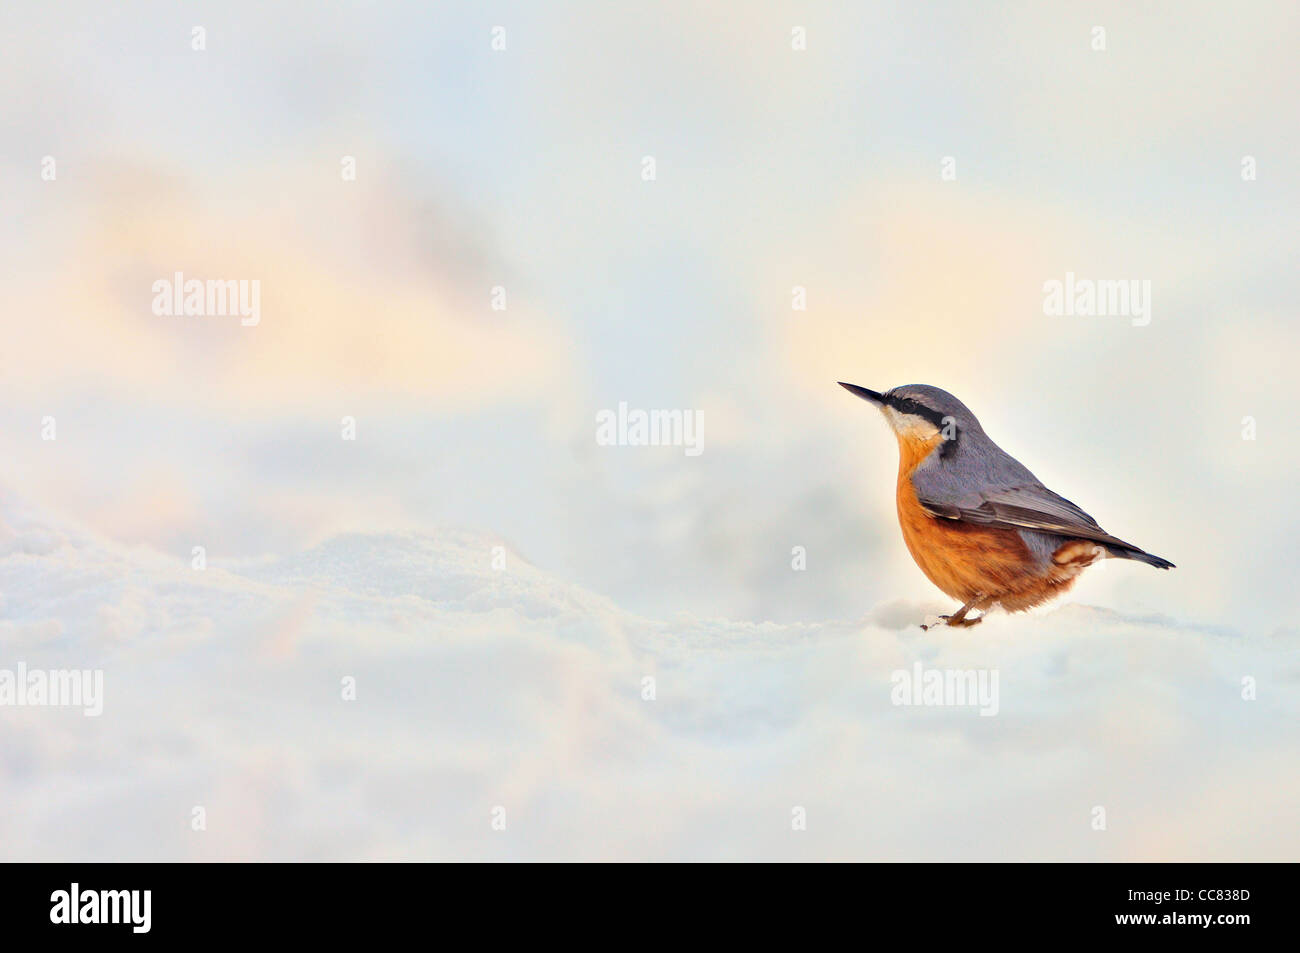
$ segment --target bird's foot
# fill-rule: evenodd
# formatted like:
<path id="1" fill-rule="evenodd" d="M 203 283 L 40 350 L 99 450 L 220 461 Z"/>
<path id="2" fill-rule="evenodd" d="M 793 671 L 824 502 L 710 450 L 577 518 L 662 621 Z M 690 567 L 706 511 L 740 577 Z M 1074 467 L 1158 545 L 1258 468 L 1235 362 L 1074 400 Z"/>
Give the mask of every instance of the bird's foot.
<path id="1" fill-rule="evenodd" d="M 983 621 L 984 616 L 982 615 L 976 618 L 966 618 L 961 615 L 939 615 L 936 621 L 926 623 L 921 625 L 922 630 L 927 630 L 941 625 L 956 628 L 969 627 L 977 625 Z"/>

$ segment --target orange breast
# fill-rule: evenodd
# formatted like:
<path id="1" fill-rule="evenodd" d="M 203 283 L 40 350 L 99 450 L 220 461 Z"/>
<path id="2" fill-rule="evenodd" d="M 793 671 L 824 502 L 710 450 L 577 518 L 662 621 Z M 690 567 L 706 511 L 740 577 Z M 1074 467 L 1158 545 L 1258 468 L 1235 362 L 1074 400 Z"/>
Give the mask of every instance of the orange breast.
<path id="1" fill-rule="evenodd" d="M 938 445 L 940 438 L 927 441 L 900 435 L 900 465 L 897 489 L 897 507 L 904 540 L 914 560 L 926 576 L 941 590 L 964 604 L 978 596 L 987 597 L 976 604 L 982 609 L 1007 593 L 1037 588 L 1040 582 L 1032 568 L 1030 554 L 1023 540 L 1015 530 L 984 526 L 931 516 L 920 505 L 910 478 L 917 465 Z"/>

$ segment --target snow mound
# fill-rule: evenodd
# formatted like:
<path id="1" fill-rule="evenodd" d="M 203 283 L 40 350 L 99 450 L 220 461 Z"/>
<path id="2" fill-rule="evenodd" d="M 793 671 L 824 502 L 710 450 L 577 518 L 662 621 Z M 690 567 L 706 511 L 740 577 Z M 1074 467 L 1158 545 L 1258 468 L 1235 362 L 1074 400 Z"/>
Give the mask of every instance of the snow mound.
<path id="1" fill-rule="evenodd" d="M 1300 670 L 1291 638 L 1262 639 L 1072 604 L 1038 615 L 994 616 L 975 629 L 922 631 L 913 624 L 934 607 L 887 604 L 857 620 L 784 625 L 691 617 L 644 618 L 530 565 L 494 536 L 466 531 L 338 536 L 295 556 L 229 563 L 122 547 L 45 517 L 0 491 L 0 669 L 102 669 L 105 709 L 98 719 L 69 708 L 0 705 L 0 857 L 6 860 L 367 859 L 1293 859 L 1300 850 L 1298 743 Z M 967 705 L 896 705 L 898 674 L 921 671 L 997 673 L 996 714 Z"/>

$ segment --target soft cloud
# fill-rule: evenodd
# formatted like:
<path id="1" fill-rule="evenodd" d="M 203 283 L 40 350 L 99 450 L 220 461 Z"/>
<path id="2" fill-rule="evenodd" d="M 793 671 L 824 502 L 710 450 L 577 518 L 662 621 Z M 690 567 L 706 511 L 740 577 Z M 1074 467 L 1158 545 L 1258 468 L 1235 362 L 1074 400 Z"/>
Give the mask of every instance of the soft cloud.
<path id="1" fill-rule="evenodd" d="M 492 268 L 477 234 L 448 215 L 434 215 L 413 182 L 390 170 L 369 170 L 354 183 L 341 180 L 336 157 L 315 155 L 293 169 L 281 164 L 198 188 L 141 166 L 110 166 L 87 184 L 60 184 L 50 191 L 52 225 L 35 230 L 29 252 L 43 263 L 19 285 L 15 308 L 38 319 L 16 321 L 3 357 L 4 387 L 23 395 L 109 388 L 115 396 L 197 407 L 281 411 L 332 402 L 343 409 L 382 398 L 450 410 L 542 398 L 568 375 L 559 322 L 540 314 L 511 283 L 507 268 Z M 153 282 L 179 272 L 187 278 L 260 281 L 262 321 L 254 327 L 243 327 L 238 316 L 158 316 L 152 312 Z M 505 286 L 507 310 L 492 310 L 491 292 Z"/>

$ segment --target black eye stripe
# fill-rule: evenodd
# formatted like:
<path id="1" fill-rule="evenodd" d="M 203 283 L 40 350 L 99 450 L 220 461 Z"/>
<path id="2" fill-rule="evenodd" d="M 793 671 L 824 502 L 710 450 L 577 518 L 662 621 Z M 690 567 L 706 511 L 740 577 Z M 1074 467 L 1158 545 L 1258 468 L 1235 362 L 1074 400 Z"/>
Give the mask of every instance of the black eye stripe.
<path id="1" fill-rule="evenodd" d="M 938 429 L 942 430 L 945 425 L 945 415 L 912 399 L 887 396 L 887 403 L 900 413 L 916 415 L 931 422 Z"/>

